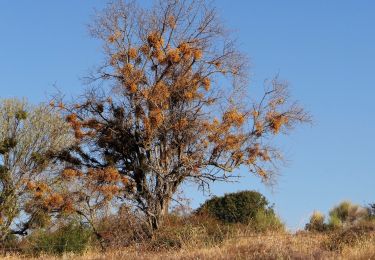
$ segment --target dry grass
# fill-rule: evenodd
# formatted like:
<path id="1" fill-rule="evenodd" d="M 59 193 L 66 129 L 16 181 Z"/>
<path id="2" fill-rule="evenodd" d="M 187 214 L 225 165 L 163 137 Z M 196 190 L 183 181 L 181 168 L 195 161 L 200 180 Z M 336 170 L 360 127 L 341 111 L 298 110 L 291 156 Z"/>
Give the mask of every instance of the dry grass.
<path id="1" fill-rule="evenodd" d="M 162 260 L 173 259 L 375 259 L 375 236 L 372 234 L 363 239 L 351 242 L 351 244 L 345 244 L 340 247 L 340 250 L 332 250 L 327 247 L 327 243 L 337 243 L 337 239 L 332 239 L 332 235 L 328 234 L 324 234 L 303 232 L 298 234 L 279 233 L 269 234 L 260 234 L 252 236 L 226 240 L 221 244 L 217 246 L 195 248 L 183 246 L 181 249 L 167 250 L 156 252 L 146 250 L 141 247 L 130 247 L 122 249 L 111 250 L 107 252 L 88 251 L 81 256 L 72 254 L 68 254 L 61 257 L 42 255 L 37 259 L 140 259 L 158 259 Z M 13 255 L 6 255 L 3 259 L 13 260 L 22 258 L 21 256 Z"/>

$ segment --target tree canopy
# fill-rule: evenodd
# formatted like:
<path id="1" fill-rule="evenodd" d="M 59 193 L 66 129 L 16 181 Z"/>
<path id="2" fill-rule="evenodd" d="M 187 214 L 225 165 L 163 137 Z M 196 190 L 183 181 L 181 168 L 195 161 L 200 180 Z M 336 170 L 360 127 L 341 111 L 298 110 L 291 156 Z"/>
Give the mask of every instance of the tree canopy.
<path id="1" fill-rule="evenodd" d="M 130 203 L 143 212 L 149 220 L 150 226 L 157 228 L 177 189 L 184 181 L 191 180 L 203 187 L 216 180 L 226 181 L 233 175 L 227 174 L 242 166 L 247 166 L 249 171 L 265 180 L 269 179 L 281 157 L 279 151 L 271 144 L 272 137 L 282 132 L 286 133 L 298 123 L 309 121 L 308 116 L 298 104 L 290 100 L 286 84 L 276 78 L 268 82 L 263 96 L 257 99 L 248 88 L 248 69 L 246 56 L 238 50 L 234 41 L 219 19 L 216 10 L 204 1 L 199 0 L 157 1 L 150 9 L 142 8 L 134 2 L 118 1 L 108 5 L 106 9 L 100 12 L 90 28 L 92 35 L 102 41 L 105 60 L 87 79 L 94 87 L 81 99 L 70 104 L 59 100 L 54 103 L 66 111 L 66 119 L 74 130 L 77 143 L 68 151 L 61 154 L 60 159 L 71 163 L 69 170 L 76 171 L 75 178 L 87 183 L 106 201 L 119 200 Z"/>

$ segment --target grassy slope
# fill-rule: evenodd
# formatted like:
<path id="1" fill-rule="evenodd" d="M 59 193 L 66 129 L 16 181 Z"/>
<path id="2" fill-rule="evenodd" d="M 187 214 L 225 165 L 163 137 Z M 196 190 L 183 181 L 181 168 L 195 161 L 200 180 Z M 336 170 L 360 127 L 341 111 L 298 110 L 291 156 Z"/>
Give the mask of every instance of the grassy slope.
<path id="1" fill-rule="evenodd" d="M 284 234 L 278 234 L 258 235 L 250 237 L 233 239 L 228 240 L 218 246 L 197 248 L 185 248 L 177 250 L 172 250 L 160 252 L 152 252 L 135 248 L 119 249 L 103 253 L 90 251 L 81 256 L 75 255 L 65 255 L 63 259 L 160 259 L 164 260 L 169 259 L 375 259 L 375 236 L 372 235 L 365 238 L 358 238 L 343 246 L 340 251 L 336 250 L 328 250 L 325 245 L 331 241 L 329 235 L 323 234 L 303 233 L 298 235 Z M 15 255 L 11 255 L 4 258 L 11 260 L 21 258 Z M 58 257 L 42 256 L 38 259 L 59 259 Z"/>

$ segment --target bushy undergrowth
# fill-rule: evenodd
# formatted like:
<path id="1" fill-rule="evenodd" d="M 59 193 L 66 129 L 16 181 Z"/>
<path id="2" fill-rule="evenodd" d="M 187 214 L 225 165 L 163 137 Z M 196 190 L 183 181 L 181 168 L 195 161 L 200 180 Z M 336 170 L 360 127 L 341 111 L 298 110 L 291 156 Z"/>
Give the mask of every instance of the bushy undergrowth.
<path id="1" fill-rule="evenodd" d="M 338 205 L 334 207 L 330 210 L 328 219 L 326 220 L 324 215 L 321 213 L 316 211 L 311 215 L 309 223 L 306 224 L 305 229 L 309 231 L 315 231 L 319 232 L 330 231 L 349 227 L 354 226 L 364 221 L 372 219 L 371 215 L 369 210 L 365 208 L 347 201 L 343 201 Z"/>
<path id="2" fill-rule="evenodd" d="M 103 218 L 97 228 L 97 232 L 98 232 L 101 238 L 101 242 L 103 246 L 111 248 L 116 247 L 125 247 L 141 243 L 148 241 L 151 237 L 150 231 L 146 225 L 140 217 L 124 208 L 115 215 L 110 216 Z"/>
<path id="3" fill-rule="evenodd" d="M 78 223 L 73 222 L 66 225 L 62 226 L 58 228 L 54 231 L 39 231 L 34 233 L 29 237 L 23 241 L 21 248 L 25 253 L 30 254 L 38 254 L 42 253 L 61 255 L 65 253 L 71 252 L 78 253 L 83 253 L 90 245 L 93 240 L 93 234 L 91 230 L 86 226 L 82 225 Z"/>
<path id="4" fill-rule="evenodd" d="M 329 234 L 329 238 L 322 245 L 329 250 L 334 251 L 341 251 L 345 247 L 355 246 L 365 241 L 373 240 L 375 242 L 375 221 L 364 221 L 355 225 L 340 229 L 334 231 Z"/>
<path id="5" fill-rule="evenodd" d="M 18 242 L 17 246 L 21 252 L 35 255 L 42 253 L 61 255 L 68 252 L 81 253 L 88 248 L 103 248 L 110 250 L 135 246 L 152 251 L 159 251 L 182 248 L 191 248 L 216 246 L 229 239 L 248 236 L 269 231 L 278 232 L 284 230 L 284 226 L 269 205 L 265 197 L 259 193 L 251 191 L 245 191 L 214 198 L 208 201 L 197 211 L 185 216 L 170 214 L 165 217 L 162 227 L 154 232 L 150 231 L 143 218 L 128 209 L 124 208 L 114 215 L 103 218 L 92 228 L 83 225 L 78 221 L 73 221 L 53 229 L 35 231 L 30 235 Z"/>

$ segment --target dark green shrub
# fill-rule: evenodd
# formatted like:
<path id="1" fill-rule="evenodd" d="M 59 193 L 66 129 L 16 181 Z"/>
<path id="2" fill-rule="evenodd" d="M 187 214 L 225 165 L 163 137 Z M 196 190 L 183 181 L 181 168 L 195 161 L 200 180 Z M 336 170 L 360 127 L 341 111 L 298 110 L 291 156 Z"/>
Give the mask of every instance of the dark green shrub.
<path id="1" fill-rule="evenodd" d="M 282 227 L 282 224 L 275 214 L 273 209 L 265 197 L 257 191 L 242 191 L 241 192 L 226 194 L 222 197 L 215 197 L 207 201 L 197 210 L 196 214 L 206 214 L 226 223 L 233 223 L 252 224 L 255 228 L 258 227 L 262 231 L 272 226 L 278 229 Z"/>
<path id="2" fill-rule="evenodd" d="M 93 236 L 92 232 L 89 228 L 78 223 L 70 223 L 70 224 L 63 226 L 52 232 L 40 231 L 34 234 L 30 238 L 30 244 L 32 244 L 31 248 L 27 249 L 33 251 L 29 253 L 37 254 L 42 252 L 44 253 L 61 255 L 68 252 L 83 253 L 88 247 Z"/>

